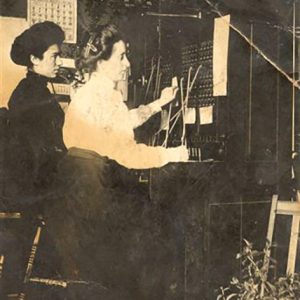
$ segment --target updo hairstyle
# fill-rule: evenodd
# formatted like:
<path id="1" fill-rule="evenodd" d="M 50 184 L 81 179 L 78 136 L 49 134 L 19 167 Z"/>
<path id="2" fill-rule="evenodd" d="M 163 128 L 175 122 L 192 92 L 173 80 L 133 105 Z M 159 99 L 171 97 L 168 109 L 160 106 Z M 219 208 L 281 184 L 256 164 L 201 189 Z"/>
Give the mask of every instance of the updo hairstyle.
<path id="1" fill-rule="evenodd" d="M 122 36 L 118 29 L 115 25 L 106 25 L 101 27 L 95 32 L 90 34 L 87 42 L 81 51 L 80 56 L 76 60 L 76 67 L 81 74 L 82 75 L 86 74 L 86 73 L 90 74 L 96 70 L 98 60 L 108 60 L 112 53 L 113 45 L 121 40 L 122 40 Z"/>
<path id="2" fill-rule="evenodd" d="M 51 46 L 55 44 L 61 45 L 65 38 L 64 32 L 60 26 L 50 21 L 46 21 L 41 23 L 37 23 L 32 26 L 17 37 L 15 39 L 12 46 L 10 54 L 12 61 L 18 65 L 27 66 L 28 68 L 32 67 L 32 63 L 30 59 L 30 55 L 33 55 L 41 60 L 45 51 Z"/>

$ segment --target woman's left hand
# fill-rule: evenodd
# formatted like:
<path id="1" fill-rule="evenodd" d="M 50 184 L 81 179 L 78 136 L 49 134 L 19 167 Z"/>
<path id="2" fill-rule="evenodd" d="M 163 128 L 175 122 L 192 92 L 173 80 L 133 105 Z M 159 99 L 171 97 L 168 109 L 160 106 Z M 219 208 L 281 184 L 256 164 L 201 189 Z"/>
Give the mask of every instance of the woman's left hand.
<path id="1" fill-rule="evenodd" d="M 176 96 L 177 90 L 178 92 L 178 87 L 168 87 L 164 89 L 163 89 L 161 93 L 161 98 L 160 96 L 159 102 L 161 107 L 171 102 Z"/>

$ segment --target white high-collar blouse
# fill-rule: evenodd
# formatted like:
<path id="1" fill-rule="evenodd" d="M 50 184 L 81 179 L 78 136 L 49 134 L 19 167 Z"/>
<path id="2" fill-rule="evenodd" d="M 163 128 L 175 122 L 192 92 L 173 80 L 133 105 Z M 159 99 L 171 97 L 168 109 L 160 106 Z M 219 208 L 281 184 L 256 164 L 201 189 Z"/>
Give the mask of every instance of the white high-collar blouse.
<path id="1" fill-rule="evenodd" d="M 175 148 L 166 148 L 158 146 L 154 147 L 137 143 L 134 138 L 134 128 L 140 126 L 152 115 L 160 111 L 160 107 L 156 101 L 146 106 L 141 106 L 136 109 L 129 110 L 123 101 L 121 93 L 115 89 L 115 84 L 102 72 L 94 72 L 90 79 L 85 85 L 78 89 L 73 97 L 66 114 L 64 130 L 64 140 L 67 147 L 76 147 L 94 151 L 102 156 L 106 156 L 117 161 L 120 164 L 128 168 L 141 169 L 160 167 L 172 161 L 180 161 L 180 151 Z"/>

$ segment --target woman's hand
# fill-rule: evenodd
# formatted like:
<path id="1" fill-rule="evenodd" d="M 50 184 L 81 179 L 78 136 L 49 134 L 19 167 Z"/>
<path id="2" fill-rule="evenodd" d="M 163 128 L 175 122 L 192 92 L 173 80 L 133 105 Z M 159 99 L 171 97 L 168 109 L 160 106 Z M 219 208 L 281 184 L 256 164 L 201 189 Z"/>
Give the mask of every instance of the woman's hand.
<path id="1" fill-rule="evenodd" d="M 180 145 L 182 146 L 178 146 L 177 148 L 179 155 L 179 161 L 182 162 L 187 162 L 189 160 L 189 156 L 188 149 L 185 145 Z"/>
<path id="2" fill-rule="evenodd" d="M 178 87 L 168 87 L 164 89 L 163 89 L 161 93 L 160 99 L 158 100 L 161 107 L 162 107 L 171 102 L 176 96 L 177 90 L 178 92 Z"/>

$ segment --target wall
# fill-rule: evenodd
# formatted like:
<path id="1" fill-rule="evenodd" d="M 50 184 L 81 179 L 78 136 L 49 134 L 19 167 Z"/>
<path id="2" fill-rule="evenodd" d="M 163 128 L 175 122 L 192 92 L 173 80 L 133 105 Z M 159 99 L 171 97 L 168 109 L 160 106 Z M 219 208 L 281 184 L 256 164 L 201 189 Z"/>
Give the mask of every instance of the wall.
<path id="1" fill-rule="evenodd" d="M 28 27 L 26 20 L 22 18 L 6 17 L 0 17 L 0 38 L 1 42 L 0 53 L 0 107 L 6 106 L 10 96 L 13 90 L 16 86 L 20 80 L 20 79 L 24 77 L 27 68 L 15 65 L 10 58 L 10 49 L 15 37 L 18 35 Z"/>

